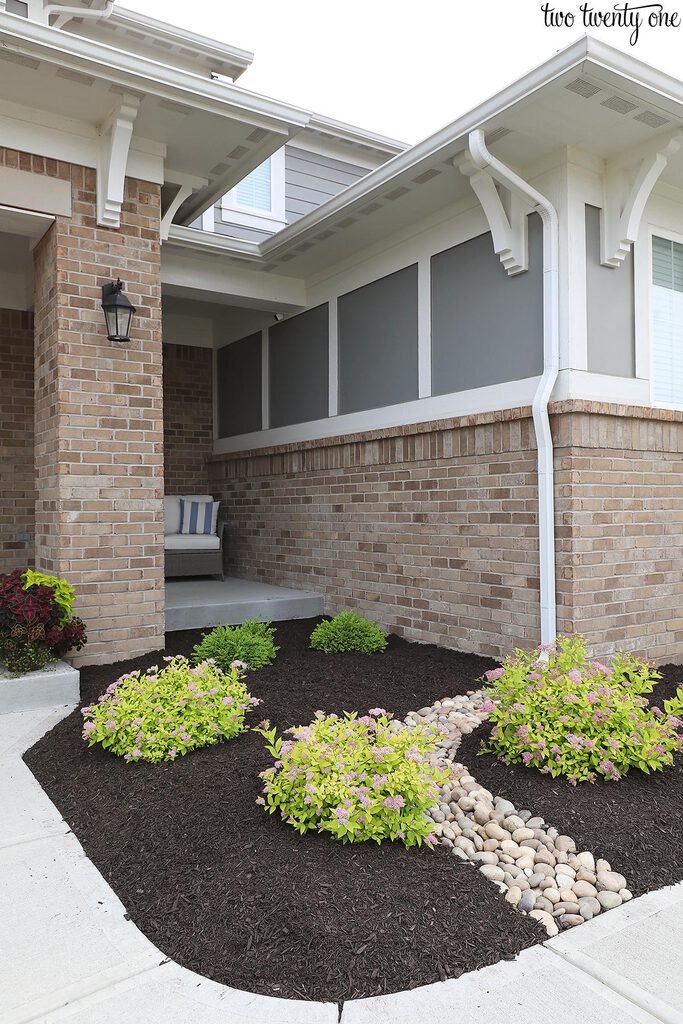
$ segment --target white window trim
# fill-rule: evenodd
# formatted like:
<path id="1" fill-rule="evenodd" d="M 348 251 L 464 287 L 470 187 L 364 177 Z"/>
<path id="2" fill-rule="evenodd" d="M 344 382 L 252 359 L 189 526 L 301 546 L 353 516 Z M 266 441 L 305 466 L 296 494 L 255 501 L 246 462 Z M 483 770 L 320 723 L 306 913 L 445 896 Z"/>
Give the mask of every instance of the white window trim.
<path id="1" fill-rule="evenodd" d="M 636 359 L 636 373 L 639 377 L 641 366 L 646 366 L 649 383 L 650 405 L 654 408 L 677 410 L 683 409 L 683 403 L 668 403 L 655 400 L 654 357 L 652 312 L 651 298 L 653 283 L 652 249 L 654 235 L 683 245 L 683 233 L 649 222 L 646 228 L 646 243 L 643 247 L 636 245 L 636 326 L 637 330 Z M 644 279 L 647 287 L 640 286 Z"/>
<path id="2" fill-rule="evenodd" d="M 223 196 L 220 202 L 220 207 L 225 219 L 244 226 L 273 232 L 286 226 L 285 197 L 285 149 L 283 147 L 270 157 L 271 185 L 271 211 L 266 211 L 246 206 L 238 202 L 236 187 Z"/>

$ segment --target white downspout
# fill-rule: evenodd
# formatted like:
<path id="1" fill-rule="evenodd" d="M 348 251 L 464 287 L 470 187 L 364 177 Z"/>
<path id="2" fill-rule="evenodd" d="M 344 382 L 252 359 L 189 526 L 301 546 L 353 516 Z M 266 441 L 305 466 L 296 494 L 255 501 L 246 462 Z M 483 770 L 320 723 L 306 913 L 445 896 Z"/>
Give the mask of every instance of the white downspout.
<path id="1" fill-rule="evenodd" d="M 484 130 L 478 129 L 469 134 L 469 152 L 472 162 L 481 170 L 486 170 L 494 180 L 528 203 L 541 216 L 543 226 L 543 372 L 533 399 L 533 420 L 537 443 L 541 644 L 552 644 L 556 637 L 556 592 L 553 447 L 548 410 L 549 400 L 559 372 L 559 223 L 557 211 L 550 201 L 492 155 L 486 147 Z"/>

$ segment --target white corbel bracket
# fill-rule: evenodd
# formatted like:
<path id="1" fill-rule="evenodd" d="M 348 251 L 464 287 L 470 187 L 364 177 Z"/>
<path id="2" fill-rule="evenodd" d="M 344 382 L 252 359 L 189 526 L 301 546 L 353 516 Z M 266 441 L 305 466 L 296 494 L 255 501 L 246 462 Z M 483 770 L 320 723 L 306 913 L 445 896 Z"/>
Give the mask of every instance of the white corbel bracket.
<path id="1" fill-rule="evenodd" d="M 100 142 L 97 171 L 97 221 L 99 225 L 115 228 L 120 227 L 121 210 L 124 196 L 125 179 L 129 150 L 133 132 L 133 128 L 140 104 L 140 98 L 131 94 L 123 94 L 120 103 L 100 129 Z"/>
<path id="2" fill-rule="evenodd" d="M 603 266 L 614 268 L 620 267 L 637 239 L 645 206 L 670 157 L 678 151 L 683 140 L 683 133 L 676 130 L 640 151 L 616 158 L 606 165 L 603 180 L 603 200 L 601 246 L 601 262 Z"/>
<path id="3" fill-rule="evenodd" d="M 167 240 L 174 217 L 179 208 L 192 193 L 208 185 L 208 179 L 185 174 L 167 168 L 164 175 L 165 183 L 174 184 L 179 186 L 177 191 L 163 215 L 161 221 L 160 235 L 162 241 Z"/>
<path id="4" fill-rule="evenodd" d="M 513 276 L 527 271 L 529 266 L 528 247 L 528 215 L 533 209 L 517 195 L 498 186 L 489 172 L 478 168 L 474 163 L 468 150 L 464 155 L 455 159 L 454 164 L 469 180 L 486 216 L 493 239 L 494 249 L 509 276 Z"/>

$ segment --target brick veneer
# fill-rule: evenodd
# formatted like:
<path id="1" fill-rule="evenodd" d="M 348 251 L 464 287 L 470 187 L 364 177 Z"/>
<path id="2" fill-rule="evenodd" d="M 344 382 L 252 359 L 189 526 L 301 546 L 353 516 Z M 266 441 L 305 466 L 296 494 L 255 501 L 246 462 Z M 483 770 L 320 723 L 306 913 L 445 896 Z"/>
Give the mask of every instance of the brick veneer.
<path id="1" fill-rule="evenodd" d="M 72 181 L 73 217 L 58 217 L 35 251 L 36 523 L 36 563 L 44 569 L 68 577 L 78 589 L 77 609 L 87 622 L 90 642 L 78 662 L 108 662 L 146 652 L 163 646 L 164 606 L 162 498 L 163 492 L 162 356 L 160 296 L 159 186 L 127 178 L 120 230 L 101 228 L 95 222 L 95 170 L 3 151 L 0 160 Z M 129 346 L 107 341 L 101 307 L 101 284 L 120 275 L 137 311 Z"/>
<path id="2" fill-rule="evenodd" d="M 528 409 L 417 427 L 233 457 L 217 457 L 210 463 L 212 490 L 224 500 L 228 529 L 228 571 L 238 575 L 325 592 L 327 612 L 353 606 L 408 638 L 466 650 L 498 654 L 517 644 L 534 642 L 539 628 L 535 450 Z"/>
<path id="3" fill-rule="evenodd" d="M 0 573 L 8 572 L 15 568 L 33 564 L 34 552 L 33 548 L 35 483 L 33 447 L 34 423 L 33 317 L 30 312 L 0 309 L 0 360 L 2 387 L 0 398 L 0 479 L 3 483 L 0 504 Z"/>
<path id="4" fill-rule="evenodd" d="M 229 527 L 228 568 L 233 574 L 324 591 L 329 613 L 353 605 L 408 638 L 501 656 L 516 644 L 529 645 L 539 638 L 535 442 L 528 408 L 434 424 L 214 458 L 209 466 L 212 489 L 223 498 Z M 617 648 L 635 649 L 659 662 L 683 657 L 683 414 L 575 401 L 553 406 L 552 426 L 555 441 L 558 629 L 583 632 L 601 654 Z"/>
<path id="5" fill-rule="evenodd" d="M 213 448 L 213 350 L 204 348 L 164 343 L 163 350 L 164 425 L 164 464 L 165 494 L 196 494 L 207 493 L 209 488 L 207 460 Z"/>

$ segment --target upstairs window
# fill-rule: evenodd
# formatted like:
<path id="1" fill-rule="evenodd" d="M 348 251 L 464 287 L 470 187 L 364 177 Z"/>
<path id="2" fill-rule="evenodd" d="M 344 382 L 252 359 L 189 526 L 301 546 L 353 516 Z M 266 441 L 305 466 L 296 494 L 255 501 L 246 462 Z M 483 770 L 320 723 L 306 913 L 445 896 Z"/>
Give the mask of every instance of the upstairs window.
<path id="1" fill-rule="evenodd" d="M 254 170 L 241 182 L 237 186 L 234 191 L 235 204 L 240 207 L 271 213 L 273 205 L 271 160 L 269 159 Z"/>
<path id="2" fill-rule="evenodd" d="M 653 235 L 652 244 L 652 300 L 651 304 L 652 366 L 653 401 L 661 404 L 683 406 L 683 245 L 670 239 Z"/>
<path id="3" fill-rule="evenodd" d="M 264 232 L 274 233 L 285 226 L 285 164 L 284 147 L 253 170 L 222 198 L 218 212 L 224 222 L 241 225 Z"/>

